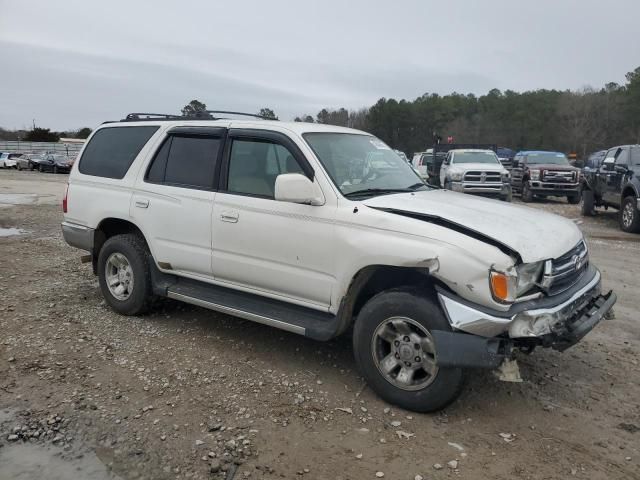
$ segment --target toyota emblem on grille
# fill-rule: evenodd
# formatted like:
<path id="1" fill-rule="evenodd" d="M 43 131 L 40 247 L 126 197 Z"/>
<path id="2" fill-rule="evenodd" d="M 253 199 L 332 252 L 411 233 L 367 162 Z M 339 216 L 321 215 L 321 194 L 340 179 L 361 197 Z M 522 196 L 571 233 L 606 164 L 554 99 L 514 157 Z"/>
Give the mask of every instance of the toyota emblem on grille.
<path id="1" fill-rule="evenodd" d="M 572 258 L 573 263 L 574 267 L 574 270 L 578 271 L 579 270 L 580 270 L 583 265 L 583 261 L 582 260 L 578 255 L 574 255 Z"/>
<path id="2" fill-rule="evenodd" d="M 487 176 L 486 172 L 482 172 L 480 177 L 481 183 L 485 183 L 486 181 Z"/>

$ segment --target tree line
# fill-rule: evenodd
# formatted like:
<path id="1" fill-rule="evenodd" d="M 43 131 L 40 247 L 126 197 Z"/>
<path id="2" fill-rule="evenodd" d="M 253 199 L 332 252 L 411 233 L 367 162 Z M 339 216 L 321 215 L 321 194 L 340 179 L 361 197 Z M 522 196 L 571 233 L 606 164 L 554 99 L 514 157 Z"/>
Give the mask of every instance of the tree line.
<path id="1" fill-rule="evenodd" d="M 598 90 L 590 87 L 577 90 L 551 90 L 543 89 L 521 92 L 494 89 L 483 95 L 453 93 L 446 95 L 427 93 L 411 101 L 382 98 L 371 107 L 358 110 L 334 109 L 323 109 L 314 117 L 306 114 L 296 117 L 294 121 L 325 123 L 361 129 L 372 133 L 393 147 L 410 154 L 431 147 L 434 137 L 446 138 L 452 136 L 456 143 L 489 143 L 512 148 L 516 150 L 535 149 L 573 152 L 583 157 L 594 151 L 621 144 L 640 143 L 640 67 L 626 74 L 626 84 L 608 83 Z"/>

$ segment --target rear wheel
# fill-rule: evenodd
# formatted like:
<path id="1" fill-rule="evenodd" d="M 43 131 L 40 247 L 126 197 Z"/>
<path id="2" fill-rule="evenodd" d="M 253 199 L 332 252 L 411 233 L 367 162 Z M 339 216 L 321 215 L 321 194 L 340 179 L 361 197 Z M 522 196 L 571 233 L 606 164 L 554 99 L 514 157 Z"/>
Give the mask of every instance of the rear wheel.
<path id="1" fill-rule="evenodd" d="M 594 194 L 592 190 L 584 189 L 582 192 L 582 197 L 581 214 L 584 216 L 592 216 L 595 214 L 594 201 Z"/>
<path id="2" fill-rule="evenodd" d="M 151 257 L 145 242 L 138 234 L 123 234 L 111 237 L 104 244 L 99 254 L 98 261 L 98 278 L 102 293 L 106 301 L 115 311 L 124 315 L 137 315 L 147 311 L 153 297 L 150 270 Z"/>
<path id="3" fill-rule="evenodd" d="M 640 213 L 637 207 L 637 200 L 635 196 L 628 196 L 623 199 L 619 214 L 619 221 L 621 229 L 626 232 L 635 233 L 640 232 Z"/>
<path id="4" fill-rule="evenodd" d="M 356 361 L 360 371 L 371 388 L 386 401 L 406 409 L 421 412 L 427 412 L 442 409 L 459 395 L 463 382 L 463 369 L 438 367 L 436 363 L 437 347 L 431 334 L 432 330 L 450 330 L 449 323 L 435 301 L 409 289 L 395 289 L 378 294 L 366 303 L 358 315 L 354 328 L 353 342 Z"/>
<path id="5" fill-rule="evenodd" d="M 527 202 L 528 203 L 533 201 L 533 195 L 530 189 L 530 187 L 528 181 L 524 181 L 522 187 L 522 198 L 523 202 Z"/>

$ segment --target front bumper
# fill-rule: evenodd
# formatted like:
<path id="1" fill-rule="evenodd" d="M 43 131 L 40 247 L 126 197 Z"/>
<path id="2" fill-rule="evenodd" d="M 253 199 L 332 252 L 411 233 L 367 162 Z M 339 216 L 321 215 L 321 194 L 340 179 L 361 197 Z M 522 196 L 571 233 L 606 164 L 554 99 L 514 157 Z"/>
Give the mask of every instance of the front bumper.
<path id="1" fill-rule="evenodd" d="M 473 304 L 438 287 L 438 297 L 454 332 L 433 332 L 439 353 L 437 363 L 441 366 L 487 368 L 496 368 L 503 359 L 510 358 L 512 348 L 543 346 L 563 351 L 577 343 L 604 318 L 616 302 L 616 295 L 612 291 L 601 295 L 601 278 L 600 273 L 591 265 L 580 281 L 569 290 L 555 296 L 515 304 L 506 312 L 495 311 Z"/>
<path id="2" fill-rule="evenodd" d="M 515 303 L 505 312 L 490 309 L 467 301 L 456 295 L 441 288 L 438 289 L 438 297 L 453 329 L 486 337 L 490 337 L 506 334 L 511 338 L 538 338 L 561 331 L 567 325 L 574 323 L 579 316 L 592 309 L 593 304 L 603 297 L 606 301 L 601 305 L 598 322 L 609 311 L 616 299 L 615 294 L 601 295 L 601 273 L 591 264 L 578 282 L 569 289 L 557 295 Z"/>
<path id="3" fill-rule="evenodd" d="M 500 195 L 507 196 L 510 190 L 510 184 L 508 184 L 493 182 L 480 183 L 476 182 L 452 182 L 451 185 L 452 190 L 463 193 L 493 195 Z"/>
<path id="4" fill-rule="evenodd" d="M 543 181 L 536 181 L 530 180 L 529 183 L 530 191 L 535 194 L 538 195 L 560 196 L 576 194 L 580 192 L 580 183 L 547 182 Z"/>
<path id="5" fill-rule="evenodd" d="M 67 244 L 80 249 L 92 252 L 94 243 L 94 229 L 81 225 L 65 221 L 61 224 L 63 236 Z"/>

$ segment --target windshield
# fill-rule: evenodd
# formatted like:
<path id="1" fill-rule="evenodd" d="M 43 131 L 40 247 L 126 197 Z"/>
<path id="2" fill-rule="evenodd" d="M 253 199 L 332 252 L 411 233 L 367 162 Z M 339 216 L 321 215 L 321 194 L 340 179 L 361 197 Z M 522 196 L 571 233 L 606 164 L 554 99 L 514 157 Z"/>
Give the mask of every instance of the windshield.
<path id="1" fill-rule="evenodd" d="M 494 152 L 486 152 L 482 151 L 474 152 L 465 152 L 461 151 L 459 152 L 454 152 L 452 162 L 453 164 L 474 163 L 496 164 L 500 163 L 497 157 Z"/>
<path id="2" fill-rule="evenodd" d="M 569 165 L 568 159 L 565 155 L 561 153 L 549 152 L 542 152 L 538 153 L 531 153 L 527 154 L 527 164 L 548 164 Z"/>
<path id="3" fill-rule="evenodd" d="M 389 147 L 380 140 L 372 136 L 361 134 L 327 133 L 308 133 L 303 136 L 323 165 L 334 183 L 345 196 L 370 195 L 408 191 L 428 188 L 407 162 L 402 159 Z"/>

